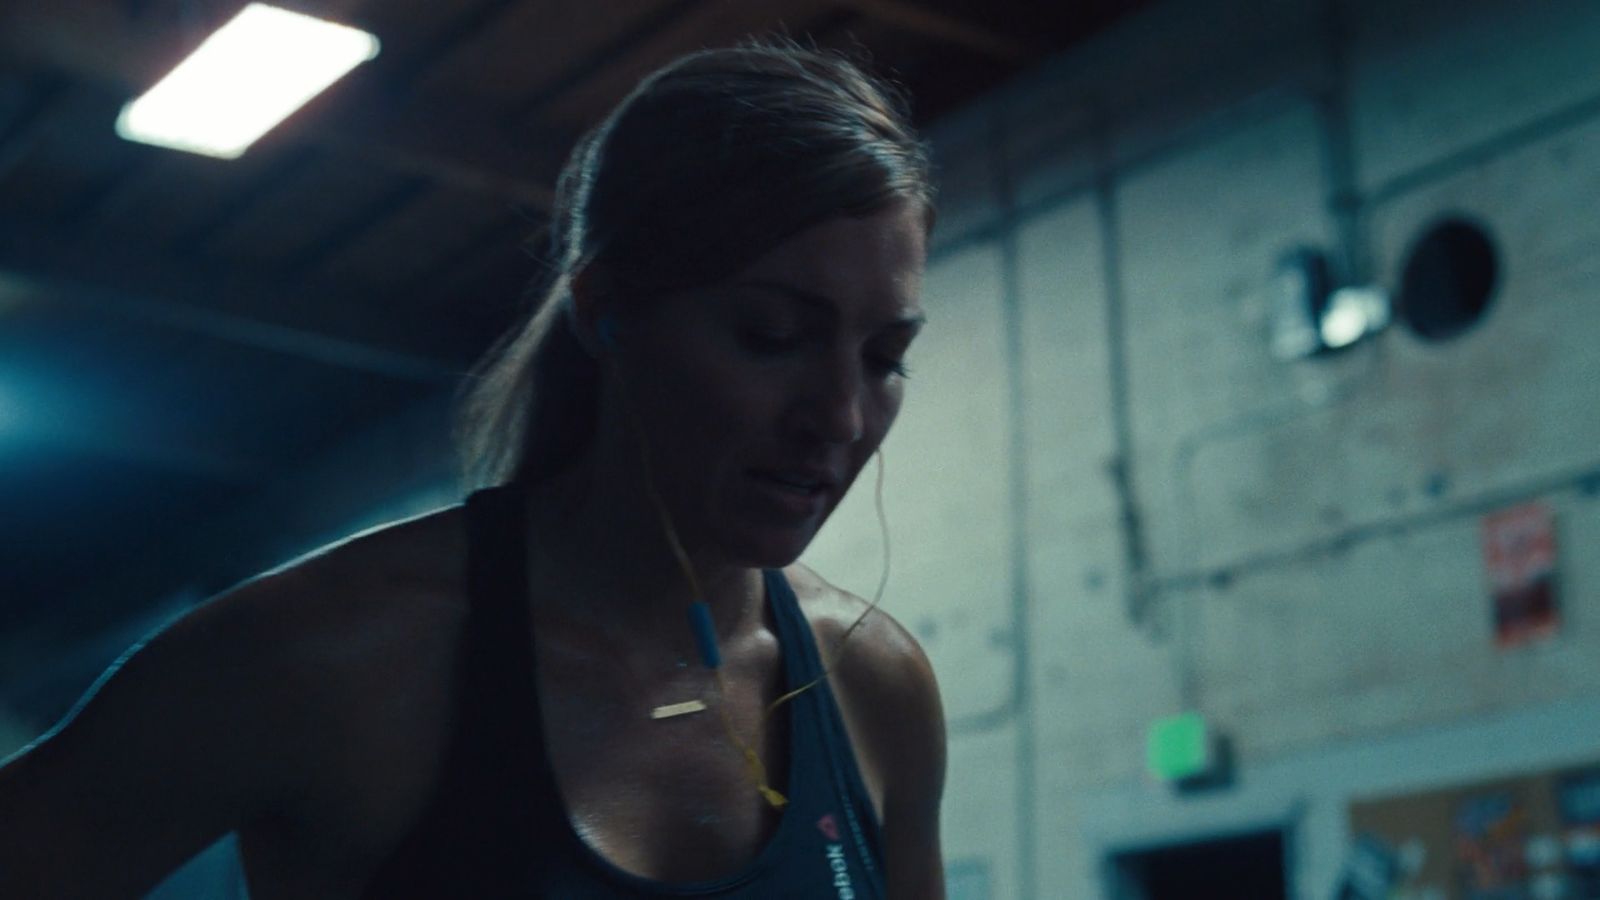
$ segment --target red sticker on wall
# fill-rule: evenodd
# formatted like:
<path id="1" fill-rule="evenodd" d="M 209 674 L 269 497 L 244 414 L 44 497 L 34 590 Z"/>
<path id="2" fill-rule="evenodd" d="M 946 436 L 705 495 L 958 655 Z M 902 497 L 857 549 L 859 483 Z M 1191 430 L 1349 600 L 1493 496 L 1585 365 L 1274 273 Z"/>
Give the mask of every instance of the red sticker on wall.
<path id="1" fill-rule="evenodd" d="M 1557 556 L 1552 513 L 1543 504 L 1532 503 L 1488 514 L 1483 521 L 1483 550 L 1492 591 L 1496 643 L 1502 647 L 1510 647 L 1553 634 L 1560 624 L 1555 582 Z"/>

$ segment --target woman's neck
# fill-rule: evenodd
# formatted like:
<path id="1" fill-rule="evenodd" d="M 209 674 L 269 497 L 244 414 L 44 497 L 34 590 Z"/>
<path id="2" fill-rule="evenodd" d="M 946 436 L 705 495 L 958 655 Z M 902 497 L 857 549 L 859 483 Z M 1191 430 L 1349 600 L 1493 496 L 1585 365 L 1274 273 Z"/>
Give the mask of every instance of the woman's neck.
<path id="1" fill-rule="evenodd" d="M 613 639 L 657 647 L 664 636 L 676 643 L 689 633 L 687 611 L 694 600 L 707 601 L 722 641 L 761 622 L 763 586 L 760 570 L 720 561 L 692 544 L 684 548 L 694 569 L 693 582 L 674 551 L 659 511 L 636 466 L 620 465 L 616 454 L 595 452 L 577 464 L 531 486 L 528 492 L 528 555 L 536 597 L 547 620 L 603 631 Z M 703 596 L 696 596 L 696 582 Z"/>

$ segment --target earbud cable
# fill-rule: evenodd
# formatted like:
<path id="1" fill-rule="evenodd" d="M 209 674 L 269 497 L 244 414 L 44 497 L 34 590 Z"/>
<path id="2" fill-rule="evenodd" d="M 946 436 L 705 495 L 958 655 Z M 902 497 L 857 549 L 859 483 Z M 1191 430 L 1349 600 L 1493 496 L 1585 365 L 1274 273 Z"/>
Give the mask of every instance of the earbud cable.
<path id="1" fill-rule="evenodd" d="M 846 630 L 817 678 L 810 682 L 777 698 L 768 706 L 763 722 L 774 713 L 779 706 L 811 689 L 826 679 L 842 656 L 846 643 L 856 630 L 880 604 L 889 577 L 890 557 L 890 539 L 883 504 L 884 464 L 881 448 L 875 453 L 876 465 L 875 504 L 879 523 L 883 560 L 879 582 L 873 600 Z"/>
<path id="2" fill-rule="evenodd" d="M 766 769 L 756 749 L 739 735 L 728 712 L 728 689 L 720 667 L 720 657 L 701 586 L 656 485 L 648 443 L 634 413 L 624 380 L 612 365 L 611 370 L 621 392 L 623 403 L 635 425 L 646 491 L 658 515 L 671 550 L 689 582 L 695 600 L 691 612 L 691 627 L 695 630 L 703 661 L 712 672 L 718 693 L 718 713 L 726 734 L 742 754 L 747 772 L 758 791 L 772 808 L 780 809 L 787 804 L 787 798 L 769 785 Z M 881 448 L 876 452 L 875 503 L 883 548 L 883 565 L 874 599 L 846 630 L 823 667 L 822 673 L 810 682 L 779 697 L 766 707 L 757 728 L 763 729 L 780 706 L 812 689 L 826 679 L 842 656 L 847 641 L 881 601 L 889 575 L 890 549 L 889 533 L 883 505 L 884 464 Z"/>

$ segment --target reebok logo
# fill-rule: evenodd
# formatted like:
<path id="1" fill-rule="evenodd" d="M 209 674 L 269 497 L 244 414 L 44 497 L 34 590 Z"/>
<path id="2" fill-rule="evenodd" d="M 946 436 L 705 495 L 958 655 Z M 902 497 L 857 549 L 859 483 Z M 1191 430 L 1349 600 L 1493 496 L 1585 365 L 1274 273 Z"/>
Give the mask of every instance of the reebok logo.
<path id="1" fill-rule="evenodd" d="M 833 882 L 838 900 L 855 900 L 856 896 L 849 874 L 842 844 L 830 842 L 827 846 L 827 858 L 829 866 L 833 873 Z"/>
<path id="2" fill-rule="evenodd" d="M 825 815 L 817 821 L 817 826 L 823 835 L 831 842 L 837 842 L 839 839 L 839 832 L 837 824 L 833 814 L 831 813 Z"/>

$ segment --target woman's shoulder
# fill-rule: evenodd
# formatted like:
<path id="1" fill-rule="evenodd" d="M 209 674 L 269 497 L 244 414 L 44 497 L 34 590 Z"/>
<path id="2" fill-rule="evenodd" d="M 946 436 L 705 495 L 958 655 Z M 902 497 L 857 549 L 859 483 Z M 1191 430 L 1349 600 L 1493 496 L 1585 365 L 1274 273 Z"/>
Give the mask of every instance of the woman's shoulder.
<path id="1" fill-rule="evenodd" d="M 450 507 L 420 516 L 376 527 L 328 545 L 247 580 L 184 612 L 127 654 L 128 660 L 159 657 L 177 662 L 227 660 L 229 672 L 259 674 L 236 679 L 256 697 L 274 702 L 260 708 L 292 707 L 301 711 L 315 707 L 298 693 L 332 698 L 336 689 L 364 679 L 362 673 L 403 651 L 436 642 L 462 619 L 460 507 Z"/>
<path id="2" fill-rule="evenodd" d="M 462 507 L 457 505 L 368 529 L 315 551 L 259 577 L 251 599 L 240 599 L 240 614 L 269 619 L 277 636 L 275 667 L 299 673 L 295 681 L 353 709 L 372 710 L 362 702 L 372 700 L 377 708 L 392 707 L 395 692 L 447 682 L 467 606 L 464 584 L 465 539 Z"/>
<path id="3" fill-rule="evenodd" d="M 890 884 L 928 884 L 939 877 L 938 813 L 944 784 L 946 761 L 945 721 L 934 671 L 917 640 L 888 613 L 873 609 L 861 598 L 830 584 L 808 568 L 797 564 L 785 570 L 818 641 L 825 662 L 832 661 L 829 678 L 865 784 L 883 828 Z M 850 627 L 859 619 L 861 623 L 852 634 Z"/>
<path id="4" fill-rule="evenodd" d="M 416 591 L 449 586 L 459 582 L 465 557 L 465 506 L 457 504 L 368 528 L 321 547 L 264 573 L 259 579 L 297 580 L 354 602 L 378 592 L 401 587 L 409 596 Z"/>
<path id="5" fill-rule="evenodd" d="M 810 568 L 797 563 L 784 570 L 814 634 L 825 665 L 832 663 L 828 676 L 879 809 L 887 794 L 892 801 L 897 786 L 894 772 L 932 779 L 934 770 L 942 773 L 945 734 L 942 708 L 935 672 L 920 644 L 911 633 L 883 608 L 870 608 L 866 600 L 825 580 Z M 921 773 L 904 762 L 913 755 L 927 762 Z M 926 785 L 903 785 L 916 792 L 925 789 Z"/>
<path id="6" fill-rule="evenodd" d="M 925 680 L 931 685 L 933 674 L 918 640 L 893 616 L 881 607 L 871 608 L 866 600 L 849 591 L 834 585 L 804 564 L 796 563 L 784 569 L 784 573 L 816 638 L 823 660 L 839 657 L 836 674 L 858 677 L 887 676 L 907 689 L 917 689 L 915 682 Z"/>
<path id="7" fill-rule="evenodd" d="M 258 576 L 208 602 L 195 614 L 224 623 L 233 620 L 247 621 L 272 641 L 251 643 L 273 654 L 278 665 L 307 668 L 325 676 L 356 675 L 400 651 L 419 649 L 416 644 L 434 642 L 462 622 L 465 599 L 461 586 L 464 543 L 459 505 L 368 529 L 323 547 Z"/>
<path id="8" fill-rule="evenodd" d="M 272 644 L 256 662 L 280 696 L 269 708 L 284 715 L 283 726 L 304 749 L 297 782 L 302 792 L 266 826 L 244 831 L 247 854 L 297 859 L 318 847 L 342 846 L 357 858 L 390 846 L 426 803 L 446 748 L 452 720 L 457 651 L 467 608 L 462 576 L 466 546 L 460 505 L 363 531 L 284 565 L 217 599 L 217 617 L 264 622 Z"/>
<path id="9" fill-rule="evenodd" d="M 461 621 L 459 590 L 451 585 L 457 514 L 445 512 L 366 533 L 245 582 L 185 612 L 122 656 L 62 723 L 0 768 L 0 798 L 38 838 L 60 850 L 43 864 L 52 879 L 85 885 L 85 893 L 129 896 L 140 893 L 189 854 L 228 830 L 240 830 L 255 871 L 313 873 L 340 869 L 392 843 L 426 798 L 449 722 L 454 623 Z M 7 846 L 8 830 L 0 826 L 0 850 Z"/>

